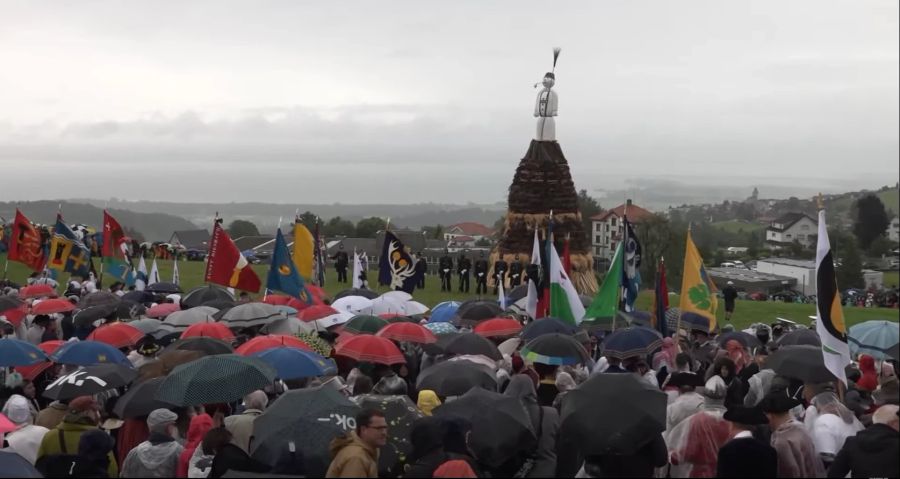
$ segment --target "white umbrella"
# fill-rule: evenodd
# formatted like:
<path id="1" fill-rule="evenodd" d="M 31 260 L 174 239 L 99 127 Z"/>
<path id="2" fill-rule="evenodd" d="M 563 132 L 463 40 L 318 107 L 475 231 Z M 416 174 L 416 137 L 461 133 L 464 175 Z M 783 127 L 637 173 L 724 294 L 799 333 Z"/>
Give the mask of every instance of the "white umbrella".
<path id="1" fill-rule="evenodd" d="M 385 293 L 380 296 L 385 297 L 393 299 L 402 302 L 410 301 L 412 299 L 412 295 L 403 291 L 394 290 L 396 291 L 390 291 Z"/>
<path id="2" fill-rule="evenodd" d="M 174 312 L 167 316 L 161 325 L 159 329 L 167 329 L 171 331 L 183 331 L 193 324 L 210 321 L 211 322 L 216 321 L 211 317 L 220 310 L 207 306 L 200 306 L 192 308 Z"/>
<path id="3" fill-rule="evenodd" d="M 339 312 L 319 319 L 315 321 L 318 329 L 326 329 L 330 327 L 337 326 L 343 324 L 347 322 L 355 316 L 353 313 L 348 312 L 344 311 Z"/>
<path id="4" fill-rule="evenodd" d="M 521 338 L 511 338 L 499 344 L 498 348 L 503 355 L 507 355 L 511 356 L 516 350 L 521 343 Z"/>
<path id="5" fill-rule="evenodd" d="M 404 310 L 407 315 L 412 315 L 423 314 L 430 310 L 426 305 L 416 301 L 407 301 L 404 305 Z"/>
<path id="6" fill-rule="evenodd" d="M 388 296 L 381 296 L 372 300 L 371 314 L 376 315 L 393 313 L 400 314 L 407 314 L 404 303 L 405 302 L 396 300 Z"/>
<path id="7" fill-rule="evenodd" d="M 330 306 L 338 311 L 342 311 L 354 313 L 361 313 L 365 314 L 372 311 L 371 310 L 374 301 L 361 296 L 346 296 L 335 301 Z"/>
<path id="8" fill-rule="evenodd" d="M 462 355 L 458 356 L 455 356 L 447 360 L 450 361 L 466 361 L 471 362 L 490 369 L 492 372 L 496 372 L 498 368 L 497 362 L 483 355 Z"/>

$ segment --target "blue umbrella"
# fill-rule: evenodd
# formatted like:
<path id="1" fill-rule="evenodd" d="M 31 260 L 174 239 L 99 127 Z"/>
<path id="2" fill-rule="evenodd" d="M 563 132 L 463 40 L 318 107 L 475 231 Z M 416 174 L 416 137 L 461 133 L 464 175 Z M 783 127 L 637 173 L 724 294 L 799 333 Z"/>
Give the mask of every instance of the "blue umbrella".
<path id="1" fill-rule="evenodd" d="M 888 359 L 889 355 L 887 353 L 890 348 L 898 343 L 898 338 L 900 338 L 900 323 L 883 320 L 871 320 L 850 327 L 848 335 L 850 351 L 854 354 L 859 354 L 861 353 L 870 355 L 877 359 Z"/>
<path id="2" fill-rule="evenodd" d="M 604 355 L 611 356 L 621 359 L 636 356 L 646 356 L 650 354 L 655 350 L 661 347 L 663 338 L 659 332 L 650 328 L 637 326 L 618 330 L 612 333 L 605 338 L 601 346 Z"/>
<path id="3" fill-rule="evenodd" d="M 294 348 L 286 347 L 280 347 L 259 352 L 251 355 L 264 361 L 275 368 L 278 378 L 287 380 L 328 375 L 337 373 L 337 368 L 334 361 L 315 353 Z"/>
<path id="4" fill-rule="evenodd" d="M 43 477 L 30 462 L 18 454 L 4 450 L 0 452 L 0 469 L 5 477 L 34 478 L 39 478 Z"/>
<path id="5" fill-rule="evenodd" d="M 551 317 L 546 317 L 534 321 L 528 324 L 522 331 L 522 336 L 525 341 L 530 341 L 540 336 L 548 334 L 557 333 L 567 335 L 573 335 L 577 332 L 577 328 L 568 324 L 560 319 Z"/>
<path id="6" fill-rule="evenodd" d="M 51 355 L 50 359 L 57 363 L 70 365 L 87 366 L 110 363 L 114 364 L 125 363 L 130 363 L 122 352 L 110 345 L 96 341 L 87 340 L 85 341 L 77 341 L 68 342 L 61 347 Z"/>
<path id="7" fill-rule="evenodd" d="M 28 342 L 10 338 L 4 338 L 0 340 L 0 367 L 25 366 L 33 365 L 48 360 L 46 354 L 36 346 Z"/>
<path id="8" fill-rule="evenodd" d="M 455 317 L 460 304 L 459 302 L 453 301 L 447 301 L 438 304 L 433 308 L 428 322 L 433 323 L 449 322 Z"/>

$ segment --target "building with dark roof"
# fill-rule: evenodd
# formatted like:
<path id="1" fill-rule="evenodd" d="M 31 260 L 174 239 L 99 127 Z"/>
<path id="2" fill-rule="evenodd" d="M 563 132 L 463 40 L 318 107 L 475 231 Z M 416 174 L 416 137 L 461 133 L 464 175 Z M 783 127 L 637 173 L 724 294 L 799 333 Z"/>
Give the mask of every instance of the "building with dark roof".
<path id="1" fill-rule="evenodd" d="M 749 293 L 762 292 L 767 294 L 771 294 L 786 290 L 794 289 L 798 282 L 796 278 L 788 276 L 765 273 L 742 268 L 716 267 L 706 268 L 709 275 L 719 290 L 723 289 L 730 280 L 737 290 Z"/>
<path id="2" fill-rule="evenodd" d="M 794 213 L 788 213 L 772 221 L 766 231 L 766 241 L 769 246 L 774 249 L 778 249 L 797 242 L 806 247 L 811 247 L 814 243 L 817 233 L 818 222 L 805 213 L 792 212 Z"/>
<path id="3" fill-rule="evenodd" d="M 180 245 L 188 249 L 194 249 L 206 251 L 208 250 L 209 242 L 211 236 L 208 230 L 204 229 L 200 229 L 196 230 L 192 230 L 174 231 L 168 242 L 173 245 Z"/>

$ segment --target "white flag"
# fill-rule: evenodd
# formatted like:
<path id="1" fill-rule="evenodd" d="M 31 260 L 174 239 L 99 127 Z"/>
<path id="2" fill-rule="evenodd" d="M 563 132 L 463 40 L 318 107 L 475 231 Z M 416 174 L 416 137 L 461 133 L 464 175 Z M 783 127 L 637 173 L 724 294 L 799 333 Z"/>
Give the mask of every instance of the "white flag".
<path id="1" fill-rule="evenodd" d="M 160 282 L 159 273 L 157 263 L 155 257 L 152 263 L 150 272 L 148 277 L 147 286 Z"/>
<path id="2" fill-rule="evenodd" d="M 362 267 L 361 260 L 359 254 L 354 251 L 354 262 L 353 269 L 352 288 L 360 288 L 363 286 L 361 276 L 362 271 Z"/>
<path id="3" fill-rule="evenodd" d="M 504 312 L 507 308 L 506 299 L 504 288 L 503 281 L 498 281 L 498 294 L 499 296 L 498 301 L 501 308 Z"/>
<path id="4" fill-rule="evenodd" d="M 526 303 L 526 312 L 531 318 L 536 319 L 540 290 L 539 292 L 534 281 L 529 276 L 528 281 L 528 289 Z M 541 265 L 540 246 L 537 229 L 535 229 L 533 249 L 531 257 L 531 265 L 537 265 L 539 270 Z M 534 278 L 535 280 L 540 281 L 540 278 Z"/>
<path id="5" fill-rule="evenodd" d="M 835 272 L 834 260 L 828 236 L 824 209 L 820 209 L 818 217 L 818 239 L 816 259 L 816 297 L 818 318 L 816 322 L 816 331 L 820 338 L 824 362 L 829 371 L 846 386 L 847 382 L 845 369 L 851 362 L 846 329 Z"/>
<path id="6" fill-rule="evenodd" d="M 172 282 L 176 285 L 180 285 L 180 277 L 177 262 L 177 257 L 174 261 L 173 270 L 173 278 Z"/>
<path id="7" fill-rule="evenodd" d="M 144 257 L 141 255 L 139 262 L 135 279 L 135 289 L 138 291 L 144 291 L 147 285 L 148 275 Z"/>

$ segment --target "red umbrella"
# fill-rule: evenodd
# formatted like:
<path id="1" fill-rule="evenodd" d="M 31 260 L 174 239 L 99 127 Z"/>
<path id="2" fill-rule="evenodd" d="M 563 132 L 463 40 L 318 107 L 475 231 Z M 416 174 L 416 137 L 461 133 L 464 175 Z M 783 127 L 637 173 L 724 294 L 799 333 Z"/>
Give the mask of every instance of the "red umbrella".
<path id="1" fill-rule="evenodd" d="M 18 327 L 21 323 L 22 319 L 27 315 L 27 306 L 24 304 L 22 304 L 0 312 L 0 316 L 5 316 L 6 318 L 13 326 Z"/>
<path id="2" fill-rule="evenodd" d="M 52 286 L 45 284 L 38 284 L 36 285 L 26 286 L 19 290 L 19 297 L 24 298 L 52 297 L 54 298 L 58 296 L 57 292 Z"/>
<path id="3" fill-rule="evenodd" d="M 202 323 L 197 323 L 190 326 L 181 334 L 181 339 L 192 337 L 209 337 L 227 342 L 233 341 L 236 338 L 229 328 L 225 324 L 217 322 L 204 322 Z"/>
<path id="4" fill-rule="evenodd" d="M 37 376 L 53 365 L 53 363 L 49 361 L 45 361 L 34 365 L 16 367 L 15 371 L 19 372 L 23 377 L 25 379 L 33 381 Z M 38 348 L 42 350 L 48 356 L 52 354 L 61 346 L 66 342 L 62 340 L 53 340 L 44 342 L 38 345 Z"/>
<path id="5" fill-rule="evenodd" d="M 407 322 L 395 322 L 387 325 L 377 332 L 376 336 L 382 337 L 398 341 L 424 344 L 428 344 L 437 342 L 437 337 L 428 329 L 418 324 Z"/>
<path id="6" fill-rule="evenodd" d="M 160 319 L 164 318 L 170 314 L 180 310 L 179 304 L 175 303 L 163 303 L 152 307 L 147 310 L 146 315 L 147 317 Z"/>
<path id="7" fill-rule="evenodd" d="M 494 337 L 511 336 L 517 334 L 523 329 L 521 323 L 515 319 L 509 318 L 493 318 L 479 323 L 474 327 L 473 332 L 485 337 Z"/>
<path id="8" fill-rule="evenodd" d="M 262 302 L 267 304 L 274 305 L 287 305 L 292 298 L 288 296 L 276 294 L 269 294 L 264 298 Z"/>
<path id="9" fill-rule="evenodd" d="M 48 299 L 40 302 L 32 307 L 32 314 L 37 315 L 45 315 L 73 311 L 76 307 L 67 299 L 58 298 L 54 299 Z"/>
<path id="10" fill-rule="evenodd" d="M 357 335 L 349 338 L 336 344 L 334 354 L 351 358 L 361 362 L 368 362 L 384 364 L 388 365 L 402 363 L 406 361 L 403 355 L 396 345 L 389 339 L 382 337 L 370 335 Z"/>
<path id="11" fill-rule="evenodd" d="M 298 314 L 298 318 L 305 322 L 310 322 L 318 320 L 338 313 L 338 311 L 330 306 L 326 305 L 314 305 L 303 310 Z"/>
<path id="12" fill-rule="evenodd" d="M 313 348 L 303 341 L 295 337 L 286 335 L 268 335 L 256 337 L 246 342 L 236 349 L 236 354 L 247 356 L 262 351 L 279 347 L 289 347 L 312 352 L 316 352 Z"/>
<path id="13" fill-rule="evenodd" d="M 316 285 L 310 284 L 306 284 L 306 289 L 315 297 L 313 298 L 320 301 L 328 296 L 324 289 Z"/>
<path id="14" fill-rule="evenodd" d="M 131 347 L 144 337 L 144 333 L 130 324 L 120 322 L 116 322 L 96 328 L 86 339 L 105 343 L 116 348 Z"/>

